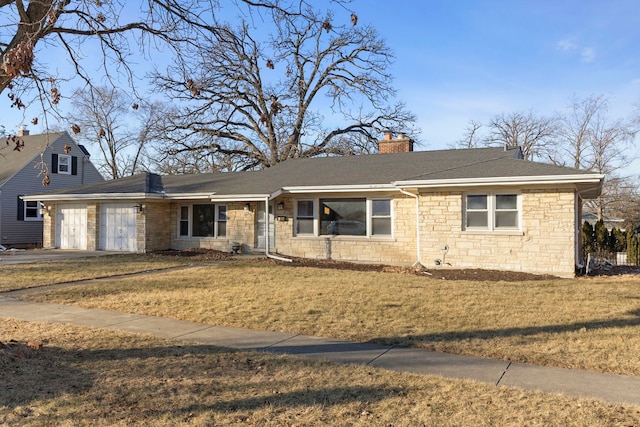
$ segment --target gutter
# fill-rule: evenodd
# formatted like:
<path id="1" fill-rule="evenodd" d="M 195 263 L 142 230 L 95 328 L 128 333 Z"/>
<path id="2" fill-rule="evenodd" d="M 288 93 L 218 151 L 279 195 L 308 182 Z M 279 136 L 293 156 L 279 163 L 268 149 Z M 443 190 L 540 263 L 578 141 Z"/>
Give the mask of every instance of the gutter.
<path id="1" fill-rule="evenodd" d="M 420 226 L 420 217 L 419 200 L 419 196 L 406 190 L 402 188 L 399 188 L 400 192 L 415 199 L 416 203 L 416 243 L 417 247 L 416 262 L 411 267 L 423 266 L 421 259 L 421 247 L 420 240 L 421 242 Z"/>
<path id="2" fill-rule="evenodd" d="M 391 184 L 400 187 L 418 187 L 422 188 L 439 187 L 483 186 L 491 184 L 503 186 L 526 185 L 553 184 L 583 184 L 590 183 L 599 184 L 606 175 L 600 174 L 577 174 L 575 175 L 564 175 L 500 177 L 472 178 L 441 179 L 427 180 L 412 180 L 396 181 Z"/>

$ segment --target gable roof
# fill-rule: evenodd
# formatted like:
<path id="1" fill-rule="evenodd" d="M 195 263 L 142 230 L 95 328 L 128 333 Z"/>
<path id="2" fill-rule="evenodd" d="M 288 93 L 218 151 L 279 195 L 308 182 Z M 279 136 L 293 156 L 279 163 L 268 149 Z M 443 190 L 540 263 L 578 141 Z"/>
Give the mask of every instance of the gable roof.
<path id="1" fill-rule="evenodd" d="M 306 192 L 371 191 L 398 190 L 402 188 L 439 187 L 493 183 L 497 185 L 528 183 L 573 183 L 587 185 L 599 192 L 604 176 L 576 169 L 523 160 L 519 150 L 506 150 L 502 148 L 480 148 L 350 156 L 292 159 L 261 171 L 162 176 L 148 173 L 125 178 L 51 192 L 49 197 L 40 200 L 64 199 L 74 197 L 85 198 L 116 194 L 120 197 L 199 198 L 226 199 L 261 199 L 283 192 L 297 193 Z"/>
<path id="2" fill-rule="evenodd" d="M 32 135 L 28 135 L 20 137 L 24 142 L 24 147 L 19 151 L 14 149 L 14 145 L 10 142 L 8 142 L 8 138 L 0 138 L 0 186 L 1 186 L 23 168 L 33 162 L 40 153 L 48 146 L 52 144 L 64 134 L 64 132 L 56 133 Z"/>

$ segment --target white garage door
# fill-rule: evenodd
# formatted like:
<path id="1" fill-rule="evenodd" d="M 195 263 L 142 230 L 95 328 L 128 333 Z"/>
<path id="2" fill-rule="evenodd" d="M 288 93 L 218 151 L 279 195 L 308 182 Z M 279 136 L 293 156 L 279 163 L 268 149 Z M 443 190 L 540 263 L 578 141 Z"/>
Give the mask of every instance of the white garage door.
<path id="1" fill-rule="evenodd" d="M 86 205 L 82 204 L 69 204 L 67 205 L 59 205 L 56 215 L 56 247 L 63 249 L 78 249 L 87 250 L 87 212 Z"/>
<path id="2" fill-rule="evenodd" d="M 136 211 L 132 203 L 114 203 L 110 204 L 101 204 L 100 229 L 100 249 L 105 250 L 116 251 L 137 252 L 136 231 Z"/>

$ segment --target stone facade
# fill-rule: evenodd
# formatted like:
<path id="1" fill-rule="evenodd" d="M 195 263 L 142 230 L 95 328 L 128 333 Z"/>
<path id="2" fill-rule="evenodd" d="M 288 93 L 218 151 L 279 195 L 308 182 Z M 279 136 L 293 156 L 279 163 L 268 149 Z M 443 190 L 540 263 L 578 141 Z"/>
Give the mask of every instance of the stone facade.
<path id="1" fill-rule="evenodd" d="M 411 265 L 418 261 L 428 268 L 476 268 L 519 271 L 570 277 L 575 274 L 576 234 L 576 195 L 573 189 L 559 190 L 539 189 L 521 191 L 521 228 L 516 231 L 468 231 L 463 229 L 463 191 L 423 192 L 419 194 L 420 230 L 420 255 L 417 254 L 417 244 L 415 198 L 403 195 L 393 198 L 394 219 L 392 238 L 336 236 L 294 237 L 293 210 L 294 200 L 285 198 L 282 215 L 288 218 L 287 222 L 276 221 L 276 242 L 275 251 L 285 256 L 405 265 Z"/>
<path id="2" fill-rule="evenodd" d="M 457 191 L 420 191 L 417 198 L 397 192 L 392 196 L 393 223 L 391 237 L 343 236 L 296 236 L 294 215 L 295 197 L 281 196 L 272 202 L 276 207 L 272 221 L 274 237 L 269 252 L 283 256 L 341 260 L 410 266 L 419 261 L 428 268 L 478 268 L 519 271 L 570 277 L 574 276 L 577 251 L 579 200 L 573 188 L 557 189 L 538 188 L 520 190 L 520 228 L 512 231 L 470 231 L 463 228 L 463 204 L 465 189 Z M 178 237 L 180 203 L 164 201 L 145 201 L 143 211 L 136 216 L 138 252 L 166 249 L 210 248 L 229 252 L 233 242 L 241 243 L 243 253 L 255 250 L 259 240 L 256 234 L 259 204 L 255 202 L 226 202 L 227 212 L 226 237 Z M 100 207 L 98 203 L 87 203 L 87 250 L 94 250 L 100 248 Z M 44 247 L 56 247 L 56 204 L 51 204 L 44 214 Z M 419 218 L 416 220 L 416 199 L 419 205 Z M 474 192 L 483 192 L 475 187 Z M 418 235 L 420 251 L 418 255 Z"/>
<path id="3" fill-rule="evenodd" d="M 170 237 L 170 247 L 174 249 L 178 249 L 182 250 L 192 248 L 200 248 L 213 249 L 230 252 L 232 243 L 236 242 L 240 243 L 242 252 L 251 252 L 255 246 L 255 220 L 257 213 L 257 203 L 235 202 L 224 203 L 227 207 L 227 225 L 226 236 L 222 237 L 182 237 L 178 236 L 178 226 L 179 222 L 178 217 L 179 209 L 181 204 L 175 203 L 170 203 L 170 215 L 166 216 L 170 219 L 169 229 L 171 230 Z"/>

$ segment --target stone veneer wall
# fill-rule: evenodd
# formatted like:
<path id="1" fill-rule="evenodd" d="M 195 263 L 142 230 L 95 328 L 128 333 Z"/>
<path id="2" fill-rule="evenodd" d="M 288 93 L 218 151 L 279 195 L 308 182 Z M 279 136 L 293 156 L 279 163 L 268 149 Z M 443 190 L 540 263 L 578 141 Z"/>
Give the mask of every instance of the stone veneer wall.
<path id="1" fill-rule="evenodd" d="M 55 231 L 56 216 L 57 204 L 53 203 L 55 204 L 48 205 L 44 212 L 43 217 L 43 249 L 51 249 L 55 248 L 55 244 L 56 240 L 55 237 L 56 229 Z"/>
<path id="2" fill-rule="evenodd" d="M 87 250 L 94 251 L 100 249 L 100 203 L 87 203 Z"/>
<path id="3" fill-rule="evenodd" d="M 513 232 L 483 232 L 463 230 L 462 209 L 463 192 L 424 192 L 420 194 L 420 223 L 421 263 L 429 268 L 475 268 L 520 271 L 541 274 L 551 274 L 563 277 L 573 277 L 575 270 L 575 190 L 536 189 L 522 191 L 521 229 Z M 415 206 L 415 199 L 407 196 L 397 196 L 393 201 L 394 215 L 393 238 L 386 239 L 340 236 L 294 237 L 293 199 L 283 197 L 284 209 L 276 212 L 277 216 L 286 216 L 288 221 L 276 221 L 276 252 L 286 256 L 393 264 L 410 266 L 417 260 Z"/>
<path id="4" fill-rule="evenodd" d="M 169 249 L 171 248 L 171 204 L 167 203 L 151 202 L 146 202 L 144 205 L 144 212 L 137 214 L 136 228 L 137 234 L 138 252 L 146 252 Z"/>
<path id="5" fill-rule="evenodd" d="M 552 189 L 522 190 L 522 194 L 521 230 L 512 232 L 480 232 L 463 230 L 462 211 L 463 192 L 424 192 L 420 194 L 420 212 L 421 262 L 428 268 L 436 267 L 435 260 L 440 260 L 440 268 L 475 268 L 509 270 L 572 277 L 575 272 L 576 194 L 572 188 L 562 190 Z M 274 215 L 288 219 L 275 222 L 276 239 L 271 251 L 279 255 L 321 259 L 334 259 L 410 266 L 417 260 L 415 198 L 399 194 L 393 199 L 394 221 L 392 238 L 373 238 L 340 236 L 294 237 L 294 198 L 280 197 L 274 203 L 284 202 L 284 208 L 275 210 Z M 244 252 L 250 252 L 255 246 L 255 223 L 257 203 L 252 203 L 249 212 L 244 209 L 245 203 L 227 203 L 227 236 L 223 238 L 177 238 L 179 203 L 146 203 L 145 213 L 137 216 L 138 252 L 172 248 L 183 249 L 198 247 L 230 251 L 231 242 L 241 242 Z M 100 211 L 98 204 L 88 203 L 87 250 L 94 250 L 99 247 Z M 56 205 L 52 204 L 50 209 L 45 212 L 43 245 L 46 249 L 55 247 L 55 220 Z M 446 253 L 441 249 L 446 246 Z"/>
<path id="6" fill-rule="evenodd" d="M 541 274 L 551 274 L 563 277 L 573 277 L 575 272 L 575 192 L 571 189 L 563 190 L 525 190 L 521 192 L 522 201 L 521 230 L 512 232 L 490 232 L 462 231 L 462 192 L 446 192 L 426 193 L 421 195 L 421 213 L 424 218 L 421 225 L 423 264 L 427 266 L 434 266 L 436 258 L 443 262 L 442 268 L 476 268 L 520 271 Z M 445 245 L 449 248 L 446 253 L 442 250 Z"/>
<path id="7" fill-rule="evenodd" d="M 224 203 L 227 207 L 227 232 L 225 237 L 215 238 L 190 238 L 178 237 L 178 215 L 180 203 L 171 203 L 170 210 L 170 225 L 171 235 L 170 248 L 175 249 L 203 248 L 220 250 L 227 252 L 231 251 L 231 242 L 239 242 L 242 246 L 242 252 L 251 252 L 255 245 L 255 222 L 257 203 L 254 202 L 250 203 L 250 210 L 244 210 L 246 202 L 233 202 L 229 203 Z"/>
<path id="8" fill-rule="evenodd" d="M 276 221 L 276 239 L 275 252 L 287 256 L 321 259 L 329 259 L 401 265 L 412 265 L 417 259 L 417 252 L 415 234 L 415 199 L 402 195 L 393 199 L 393 208 L 395 220 L 393 227 L 393 237 L 388 238 L 380 237 L 320 236 L 294 236 L 294 199 L 288 198 L 280 198 L 275 202 L 284 202 L 284 209 L 276 211 L 275 216 L 286 216 L 288 221 Z"/>

